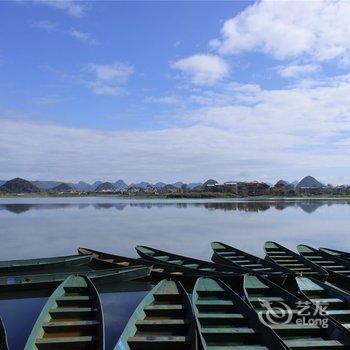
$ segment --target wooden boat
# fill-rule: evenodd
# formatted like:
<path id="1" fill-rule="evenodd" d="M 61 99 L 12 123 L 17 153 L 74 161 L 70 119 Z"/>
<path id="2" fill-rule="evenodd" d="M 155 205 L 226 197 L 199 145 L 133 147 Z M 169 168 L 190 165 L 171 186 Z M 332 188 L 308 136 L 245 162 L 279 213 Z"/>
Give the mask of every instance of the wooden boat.
<path id="1" fill-rule="evenodd" d="M 329 317 L 331 317 L 347 329 L 350 330 L 350 294 L 343 291 L 328 284 L 326 284 L 315 279 L 304 277 L 296 277 L 296 281 L 300 291 L 307 300 L 314 304 L 325 305 L 325 311 Z"/>
<path id="2" fill-rule="evenodd" d="M 178 281 L 170 280 L 163 280 L 150 291 L 138 306 L 129 320 L 114 349 L 117 350 L 153 350 L 162 349 L 172 350 L 197 349 L 196 329 L 195 322 L 190 301 L 186 292 L 182 286 Z"/>
<path id="3" fill-rule="evenodd" d="M 53 270 L 61 269 L 67 267 L 77 266 L 89 263 L 91 260 L 91 256 L 85 255 L 86 256 L 76 255 L 68 255 L 70 256 L 65 256 L 45 258 L 32 259 L 18 260 L 0 261 L 0 274 L 8 274 L 17 272 L 23 273 L 27 271 L 43 270 L 48 273 Z"/>
<path id="4" fill-rule="evenodd" d="M 99 285 L 112 283 L 116 283 L 123 281 L 133 280 L 149 276 L 151 269 L 148 265 L 143 267 L 135 268 L 117 268 L 105 270 L 85 271 L 86 272 L 78 271 L 75 273 L 71 271 L 70 272 L 47 274 L 28 275 L 10 276 L 0 277 L 0 292 L 5 292 L 11 290 L 17 291 L 17 290 L 40 289 L 47 289 L 55 287 L 72 274 L 81 274 L 86 276 L 93 280 L 94 284 Z"/>
<path id="5" fill-rule="evenodd" d="M 350 262 L 340 259 L 334 256 L 306 245 L 298 245 L 297 248 L 300 254 L 317 265 L 321 267 L 326 270 L 329 274 L 329 281 L 339 287 L 346 289 L 350 291 Z"/>
<path id="6" fill-rule="evenodd" d="M 220 349 L 224 350 L 235 349 L 244 349 L 248 350 L 263 349 L 287 349 L 281 342 L 276 333 L 266 326 L 262 324 L 253 309 L 225 284 L 221 281 L 206 277 L 202 277 L 197 280 L 192 295 L 192 303 L 203 350 Z"/>
<path id="7" fill-rule="evenodd" d="M 230 266 L 236 266 L 245 269 L 247 273 L 254 273 L 270 275 L 288 275 L 293 273 L 289 269 L 285 268 L 274 263 L 247 253 L 226 244 L 219 242 L 212 242 L 211 246 L 214 252 L 212 258 L 213 261 L 220 264 L 224 264 Z"/>
<path id="8" fill-rule="evenodd" d="M 240 268 L 234 266 L 230 267 L 196 259 L 179 255 L 174 254 L 156 249 L 144 246 L 137 246 L 136 249 L 139 255 L 147 260 L 158 263 L 162 263 L 168 265 L 176 267 L 179 271 L 190 271 L 201 276 L 213 275 L 217 276 L 222 275 L 231 275 L 244 274 L 247 270 Z"/>
<path id="9" fill-rule="evenodd" d="M 25 346 L 25 350 L 44 349 L 89 349 L 104 350 L 104 325 L 102 308 L 100 299 L 95 287 L 88 277 L 84 276 L 69 276 L 52 294 L 43 308 L 34 326 Z"/>
<path id="10" fill-rule="evenodd" d="M 148 266 L 152 266 L 151 270 L 150 279 L 157 283 L 162 280 L 169 278 L 179 280 L 183 284 L 187 286 L 191 286 L 191 290 L 192 289 L 197 279 L 198 275 L 194 274 L 190 271 L 181 271 L 175 266 L 170 266 L 166 264 L 153 262 L 143 259 L 139 258 L 138 259 L 116 255 L 95 250 L 88 248 L 78 248 L 79 254 L 87 254 L 92 255 L 93 259 L 98 259 L 98 260 L 114 264 L 120 267 L 131 267 Z"/>
<path id="11" fill-rule="evenodd" d="M 318 314 L 312 306 L 308 306 L 306 316 L 302 316 L 298 313 L 303 311 L 299 307 L 301 300 L 292 294 L 270 281 L 260 276 L 255 275 L 246 275 L 244 279 L 244 288 L 246 297 L 250 304 L 256 311 L 261 319 L 274 330 L 285 345 L 291 349 L 311 349 L 315 350 L 324 349 L 350 349 L 350 333 L 346 329 L 330 318 Z M 299 320 L 305 320 L 304 324 Z M 326 327 L 320 326 L 325 323 Z M 276 315 L 280 316 L 277 318 L 273 317 Z"/>
<path id="12" fill-rule="evenodd" d="M 321 247 L 319 250 L 336 257 L 350 262 L 350 253 L 333 249 Z"/>
<path id="13" fill-rule="evenodd" d="M 2 320 L 0 316 L 0 349 L 3 350 L 8 350 L 8 345 L 7 341 L 6 330 Z"/>
<path id="14" fill-rule="evenodd" d="M 323 281 L 327 279 L 328 275 L 327 271 L 316 265 L 309 260 L 302 256 L 273 241 L 267 241 L 264 247 L 266 255 L 266 259 L 270 260 L 283 267 L 288 269 L 297 274 L 303 275 L 312 276 Z"/>

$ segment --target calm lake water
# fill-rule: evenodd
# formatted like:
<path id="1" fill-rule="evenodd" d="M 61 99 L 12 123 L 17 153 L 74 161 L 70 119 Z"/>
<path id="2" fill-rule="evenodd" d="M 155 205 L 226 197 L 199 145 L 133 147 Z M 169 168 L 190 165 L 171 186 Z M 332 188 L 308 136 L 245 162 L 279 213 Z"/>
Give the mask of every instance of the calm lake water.
<path id="1" fill-rule="evenodd" d="M 261 201 L 257 202 L 210 200 L 126 200 L 101 197 L 90 198 L 0 199 L 0 260 L 74 254 L 79 246 L 87 247 L 131 257 L 137 257 L 134 247 L 139 244 L 147 245 L 181 254 L 209 260 L 211 256 L 210 242 L 216 240 L 230 244 L 254 254 L 263 257 L 263 245 L 266 240 L 275 240 L 294 250 L 296 245 L 302 243 L 318 247 L 327 246 L 344 250 L 350 250 L 350 201 L 311 200 Z M 46 301 L 42 296 L 32 298 L 0 299 L 0 314 L 4 320 L 11 349 L 21 350 L 42 307 Z M 102 294 L 107 330 L 107 350 L 112 349 L 131 313 L 150 287 L 139 283 L 132 283 L 129 292 L 107 293 Z"/>

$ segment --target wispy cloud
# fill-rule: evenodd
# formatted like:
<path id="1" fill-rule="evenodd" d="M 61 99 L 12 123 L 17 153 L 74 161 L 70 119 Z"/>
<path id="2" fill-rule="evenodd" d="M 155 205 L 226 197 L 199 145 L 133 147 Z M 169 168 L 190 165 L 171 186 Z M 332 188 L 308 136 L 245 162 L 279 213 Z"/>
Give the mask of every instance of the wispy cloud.
<path id="1" fill-rule="evenodd" d="M 285 78 L 297 78 L 303 75 L 308 75 L 306 74 L 314 73 L 320 70 L 319 66 L 315 64 L 291 64 L 289 65 L 281 66 L 277 67 L 277 72 L 278 70 L 279 75 Z"/>
<path id="2" fill-rule="evenodd" d="M 46 20 L 41 20 L 43 21 L 32 21 L 30 24 L 31 27 L 47 31 L 47 32 L 51 32 L 57 29 L 58 28 L 58 24 L 59 23 Z"/>
<path id="3" fill-rule="evenodd" d="M 61 10 L 67 12 L 70 16 L 79 18 L 83 17 L 86 13 L 89 7 L 89 5 L 85 2 L 81 1 L 65 0 L 32 0 L 33 3 L 38 4 L 44 5 L 49 7 Z"/>
<path id="4" fill-rule="evenodd" d="M 181 102 L 181 98 L 179 96 L 171 95 L 167 95 L 169 96 L 152 97 L 152 96 L 144 98 L 144 102 L 149 103 L 162 104 L 166 104 L 170 105 L 177 104 Z"/>
<path id="5" fill-rule="evenodd" d="M 44 96 L 35 98 L 34 97 L 32 101 L 36 104 L 41 105 L 51 105 L 56 104 L 64 100 L 63 98 L 57 95 L 47 95 L 49 96 Z"/>
<path id="6" fill-rule="evenodd" d="M 126 63 L 119 62 L 115 62 L 111 64 L 102 64 L 90 63 L 86 65 L 84 71 L 90 75 L 90 77 L 88 80 L 87 85 L 95 94 L 106 95 L 116 95 L 121 94 L 124 90 L 123 86 L 134 72 L 134 67 Z"/>
<path id="7" fill-rule="evenodd" d="M 216 55 L 208 54 L 197 54 L 179 60 L 170 64 L 171 68 L 179 70 L 187 76 L 194 84 L 199 85 L 212 85 L 217 82 L 221 80 L 228 75 L 229 71 L 229 67 L 225 60 Z"/>
<path id="8" fill-rule="evenodd" d="M 80 41 L 87 43 L 91 45 L 96 45 L 97 43 L 97 42 L 92 36 L 90 33 L 75 29 L 71 29 L 68 33 L 70 36 Z"/>
<path id="9" fill-rule="evenodd" d="M 98 43 L 91 33 L 74 28 L 72 28 L 69 30 L 63 29 L 61 24 L 60 26 L 57 22 L 54 22 L 46 20 L 41 20 L 43 21 L 34 21 L 29 24 L 33 28 L 39 29 L 44 31 L 48 33 L 57 32 L 61 34 L 69 35 L 70 37 L 90 45 L 97 45 Z"/>

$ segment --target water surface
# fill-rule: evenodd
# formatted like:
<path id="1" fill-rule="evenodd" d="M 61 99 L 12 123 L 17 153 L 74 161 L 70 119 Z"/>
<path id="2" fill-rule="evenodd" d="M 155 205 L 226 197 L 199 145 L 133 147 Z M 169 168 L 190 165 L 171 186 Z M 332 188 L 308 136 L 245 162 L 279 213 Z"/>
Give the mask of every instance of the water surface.
<path id="1" fill-rule="evenodd" d="M 327 246 L 344 250 L 350 250 L 350 236 L 348 232 L 350 224 L 350 201 L 310 200 L 261 201 L 185 200 L 127 200 L 102 197 L 89 197 L 87 198 L 54 198 L 32 199 L 28 198 L 0 199 L 0 260 L 74 254 L 79 246 L 88 247 L 127 256 L 136 257 L 134 246 L 140 244 L 147 245 L 181 254 L 209 260 L 211 255 L 210 242 L 216 240 L 222 241 L 259 256 L 264 256 L 263 245 L 266 240 L 275 240 L 294 250 L 296 245 L 302 243 L 318 247 Z M 30 298 L 0 300 L 0 312 L 5 322 L 11 349 L 23 349 L 25 341 L 46 299 L 34 297 Z M 142 288 L 136 287 L 133 291 L 102 295 L 107 327 L 107 350 L 113 347 L 130 315 L 149 287 Z"/>

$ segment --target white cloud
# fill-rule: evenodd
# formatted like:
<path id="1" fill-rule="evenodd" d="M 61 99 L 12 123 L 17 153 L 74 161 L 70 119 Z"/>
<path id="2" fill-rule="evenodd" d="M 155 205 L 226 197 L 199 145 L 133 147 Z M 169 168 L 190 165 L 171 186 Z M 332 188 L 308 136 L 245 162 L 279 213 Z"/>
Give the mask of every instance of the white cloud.
<path id="1" fill-rule="evenodd" d="M 65 11 L 71 16 L 74 17 L 83 17 L 87 11 L 88 7 L 86 2 L 69 0 L 33 0 L 33 3 L 41 4 L 47 6 Z"/>
<path id="2" fill-rule="evenodd" d="M 245 51 L 258 51 L 270 54 L 278 59 L 294 58 L 303 56 L 314 61 L 323 61 L 336 58 L 345 62 L 350 61 L 350 28 L 349 24 L 350 12 L 350 2 L 338 0 L 331 1 L 327 0 L 306 2 L 300 1 L 272 1 L 264 0 L 249 7 L 236 16 L 226 21 L 221 30 L 221 38 L 215 39 L 210 43 L 220 54 L 238 54 Z"/>
<path id="3" fill-rule="evenodd" d="M 98 64 L 92 63 L 88 64 L 88 69 L 96 75 L 96 77 L 99 81 L 110 82 L 119 82 L 117 83 L 125 82 L 128 78 L 134 71 L 134 69 L 131 65 L 119 62 L 116 62 L 112 64 Z"/>
<path id="4" fill-rule="evenodd" d="M 83 42 L 85 42 L 91 45 L 96 45 L 97 43 L 97 42 L 92 36 L 90 33 L 81 31 L 76 29 L 71 29 L 68 33 L 70 36 Z"/>
<path id="5" fill-rule="evenodd" d="M 171 68 L 179 70 L 189 77 L 192 82 L 197 85 L 212 85 L 217 82 L 221 80 L 227 76 L 229 72 L 229 67 L 225 60 L 216 55 L 208 54 L 197 54 L 179 60 L 170 64 Z"/>
<path id="6" fill-rule="evenodd" d="M 202 95 L 208 100 L 200 108 L 185 110 L 179 115 L 169 114 L 168 118 L 187 118 L 189 127 L 164 128 L 156 131 L 113 131 L 67 127 L 35 123 L 16 119 L 0 119 L 0 165 L 4 178 L 17 176 L 43 178 L 68 178 L 94 180 L 98 178 L 124 178 L 131 181 L 144 180 L 156 180 L 161 175 L 167 182 L 176 179 L 201 180 L 211 177 L 221 180 L 236 179 L 248 178 L 269 181 L 277 177 L 298 178 L 310 173 L 323 178 L 328 182 L 332 182 L 337 174 L 350 174 L 350 151 L 348 146 L 350 142 L 350 76 L 341 76 L 326 80 L 313 82 L 313 89 L 302 85 L 278 90 L 267 90 L 255 85 L 229 84 L 214 95 Z M 192 101 L 193 96 L 184 97 L 185 102 Z M 350 182 L 349 177 L 343 181 Z"/>
<path id="7" fill-rule="evenodd" d="M 285 78 L 295 78 L 303 75 L 317 72 L 321 68 L 317 65 L 313 64 L 291 64 L 289 65 L 277 67 L 277 70 L 280 75 L 281 76 Z"/>
<path id="8" fill-rule="evenodd" d="M 117 62 L 110 64 L 101 64 L 91 63 L 85 66 L 85 71 L 94 77 L 89 80 L 87 84 L 91 89 L 94 93 L 98 94 L 109 95 L 117 95 L 123 92 L 122 84 L 126 82 L 131 75 L 133 74 L 134 70 L 133 66 L 128 64 L 119 62 Z"/>

